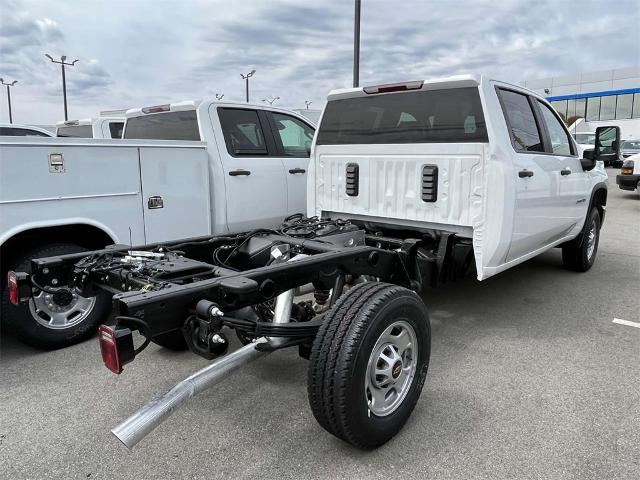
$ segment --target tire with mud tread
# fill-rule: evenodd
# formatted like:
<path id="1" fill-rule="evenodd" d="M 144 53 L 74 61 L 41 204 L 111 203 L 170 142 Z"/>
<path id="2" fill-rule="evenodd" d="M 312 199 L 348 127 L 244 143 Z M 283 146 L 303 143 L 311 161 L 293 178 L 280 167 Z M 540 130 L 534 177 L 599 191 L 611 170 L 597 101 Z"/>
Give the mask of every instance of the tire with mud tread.
<path id="1" fill-rule="evenodd" d="M 599 243 L 601 223 L 600 215 L 597 208 L 592 208 L 585 222 L 584 236 L 580 245 L 576 245 L 572 243 L 562 246 L 562 259 L 564 267 L 570 270 L 578 272 L 585 272 L 589 270 L 595 262 Z"/>
<path id="2" fill-rule="evenodd" d="M 411 414 L 417 402 L 426 378 L 430 354 L 430 325 L 425 305 L 416 293 L 405 288 L 385 283 L 369 282 L 357 285 L 345 293 L 327 313 L 311 349 L 308 376 L 308 396 L 312 412 L 322 427 L 335 436 L 359 448 L 368 449 L 382 445 L 399 432 Z"/>
<path id="3" fill-rule="evenodd" d="M 36 299 L 32 298 L 27 304 L 16 306 L 10 304 L 8 298 L 8 291 L 5 287 L 2 297 L 3 316 L 6 321 L 8 329 L 13 332 L 19 340 L 34 347 L 48 350 L 66 347 L 81 342 L 92 336 L 96 331 L 98 326 L 106 317 L 111 308 L 111 297 L 106 291 L 101 291 L 94 297 L 87 299 L 78 296 L 77 299 L 65 300 L 61 303 L 70 302 L 65 305 L 55 304 L 55 298 L 50 300 L 58 310 L 58 317 L 62 317 L 67 310 L 70 317 L 67 322 L 64 318 L 55 328 L 47 326 L 48 320 L 47 316 L 53 312 L 44 308 L 37 319 Z M 77 245 L 68 243 L 57 243 L 38 247 L 18 257 L 10 266 L 9 270 L 30 272 L 31 266 L 30 259 L 85 252 L 86 249 Z M 91 300 L 84 308 L 80 309 L 80 302 Z M 77 311 L 73 310 L 74 305 L 78 307 Z M 34 289 L 35 294 L 39 293 Z"/>

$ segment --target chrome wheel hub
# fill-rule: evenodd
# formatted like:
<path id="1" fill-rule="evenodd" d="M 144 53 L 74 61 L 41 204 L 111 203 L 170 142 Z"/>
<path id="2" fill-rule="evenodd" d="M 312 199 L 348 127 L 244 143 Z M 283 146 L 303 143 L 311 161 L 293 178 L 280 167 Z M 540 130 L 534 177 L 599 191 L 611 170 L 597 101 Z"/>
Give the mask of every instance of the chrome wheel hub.
<path id="1" fill-rule="evenodd" d="M 587 238 L 587 256 L 588 260 L 591 260 L 595 250 L 596 241 L 597 237 L 597 230 L 596 223 L 597 222 L 593 221 L 590 228 Z"/>
<path id="2" fill-rule="evenodd" d="M 405 321 L 397 321 L 388 327 L 379 337 L 373 349 L 368 362 L 365 380 L 365 395 L 370 412 L 378 416 L 385 416 L 391 414 L 400 406 L 410 389 L 417 367 L 417 336 L 412 326 Z"/>
<path id="3" fill-rule="evenodd" d="M 91 312 L 96 302 L 96 297 L 85 298 L 75 293 L 50 293 L 34 290 L 32 301 L 29 302 L 29 307 L 31 314 L 39 324 L 52 329 L 62 329 L 69 328 L 78 324 L 84 320 Z"/>

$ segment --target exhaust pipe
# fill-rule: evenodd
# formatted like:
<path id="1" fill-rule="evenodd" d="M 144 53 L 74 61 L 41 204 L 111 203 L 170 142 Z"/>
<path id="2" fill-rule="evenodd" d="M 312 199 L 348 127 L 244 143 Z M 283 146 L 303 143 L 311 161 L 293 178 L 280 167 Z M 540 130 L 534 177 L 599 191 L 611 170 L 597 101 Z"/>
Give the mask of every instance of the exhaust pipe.
<path id="1" fill-rule="evenodd" d="M 266 338 L 262 337 L 255 342 L 247 345 L 217 360 L 179 383 L 161 397 L 148 403 L 121 424 L 110 430 L 127 448 L 131 449 L 165 420 L 179 407 L 192 397 L 223 380 L 228 374 L 258 358 L 263 356 L 270 352 L 256 350 L 257 344 L 269 342 Z"/>

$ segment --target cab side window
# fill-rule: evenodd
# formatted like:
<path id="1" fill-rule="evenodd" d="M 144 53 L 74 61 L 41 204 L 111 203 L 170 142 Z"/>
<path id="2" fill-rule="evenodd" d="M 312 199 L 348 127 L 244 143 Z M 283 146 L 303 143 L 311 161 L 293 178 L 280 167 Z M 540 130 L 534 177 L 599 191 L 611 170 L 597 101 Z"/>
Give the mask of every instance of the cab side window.
<path id="1" fill-rule="evenodd" d="M 309 126 L 297 118 L 284 114 L 273 112 L 272 115 L 285 156 L 300 157 L 309 157 L 312 142 L 314 134 L 314 130 Z"/>
<path id="2" fill-rule="evenodd" d="M 225 140 L 229 154 L 236 157 L 243 156 L 266 156 L 268 153 L 263 129 L 258 114 L 255 110 L 225 108 L 218 108 L 219 115 Z"/>
<path id="3" fill-rule="evenodd" d="M 565 130 L 559 120 L 547 105 L 539 101 L 537 101 L 542 114 L 543 119 L 546 125 L 551 144 L 552 151 L 550 153 L 561 156 L 570 156 L 574 154 L 572 145 L 567 132 Z"/>
<path id="4" fill-rule="evenodd" d="M 498 89 L 499 97 L 508 125 L 515 150 L 521 152 L 544 152 L 544 147 L 542 141 L 542 137 L 533 112 L 532 107 L 527 96 L 523 94 L 508 90 L 502 89 Z"/>

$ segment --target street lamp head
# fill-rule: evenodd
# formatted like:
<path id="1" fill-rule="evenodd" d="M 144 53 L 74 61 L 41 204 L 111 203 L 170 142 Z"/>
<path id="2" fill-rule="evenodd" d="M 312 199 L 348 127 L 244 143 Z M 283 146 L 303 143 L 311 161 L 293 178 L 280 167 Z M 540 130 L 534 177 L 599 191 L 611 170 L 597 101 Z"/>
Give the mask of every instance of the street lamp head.
<path id="1" fill-rule="evenodd" d="M 16 80 L 14 80 L 10 85 L 12 86 L 16 84 L 17 83 L 19 82 Z"/>
<path id="2" fill-rule="evenodd" d="M 72 66 L 80 60 L 76 59 L 71 63 Z"/>
<path id="3" fill-rule="evenodd" d="M 53 62 L 54 60 L 52 56 L 48 54 L 45 54 L 45 56 Z"/>
<path id="4" fill-rule="evenodd" d="M 62 56 L 61 57 L 61 61 L 63 62 L 65 61 L 67 57 L 64 55 Z"/>

